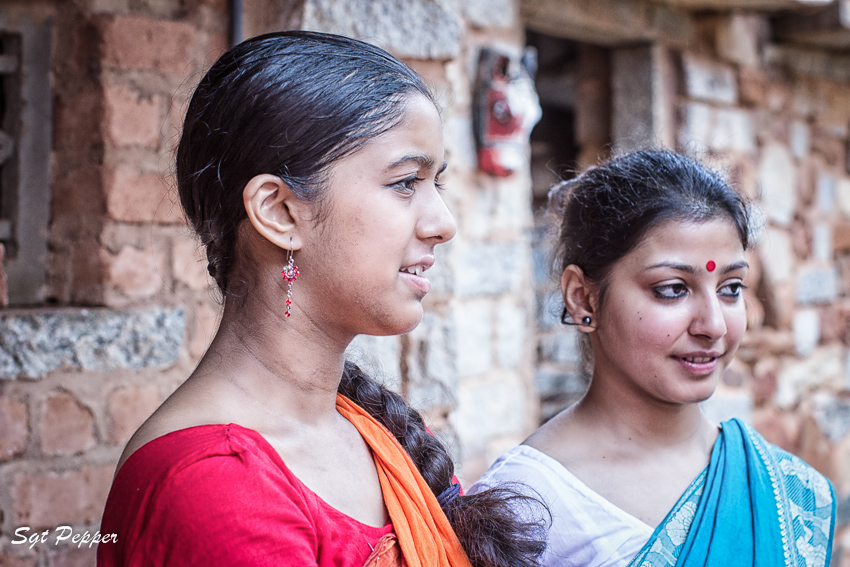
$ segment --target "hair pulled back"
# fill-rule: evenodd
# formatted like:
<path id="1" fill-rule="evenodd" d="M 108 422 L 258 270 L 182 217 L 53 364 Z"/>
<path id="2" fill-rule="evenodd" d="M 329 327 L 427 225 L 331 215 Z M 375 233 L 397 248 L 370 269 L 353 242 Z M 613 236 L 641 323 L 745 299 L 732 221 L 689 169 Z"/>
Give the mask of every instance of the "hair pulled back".
<path id="1" fill-rule="evenodd" d="M 259 36 L 236 46 L 220 57 L 200 82 L 189 104 L 177 155 L 176 176 L 182 206 L 206 248 L 209 272 L 226 298 L 234 290 L 233 271 L 239 224 L 247 217 L 242 198 L 243 188 L 252 177 L 263 173 L 279 176 L 300 199 L 320 203 L 327 174 L 334 161 L 350 154 L 402 121 L 405 97 L 418 94 L 434 101 L 422 79 L 396 58 L 372 45 L 340 36 L 310 32 L 292 31 Z M 520 521 L 521 509 L 543 505 L 508 488 L 499 488 L 456 498 L 443 508 L 473 567 L 532 567 L 545 547 L 544 522 Z M 426 429 L 420 414 L 406 403 L 402 397 L 379 384 L 350 362 L 346 361 L 339 391 L 379 420 L 400 442 L 436 495 L 451 486 L 455 466 L 445 446 Z"/>
<path id="2" fill-rule="evenodd" d="M 399 123 L 404 112 L 403 97 L 416 93 L 434 101 L 422 79 L 405 64 L 379 48 L 347 37 L 304 31 L 288 31 L 257 36 L 234 47 L 220 57 L 200 81 L 189 103 L 177 152 L 176 175 L 181 204 L 206 249 L 209 272 L 225 296 L 232 291 L 231 280 L 238 225 L 247 216 L 241 194 L 248 181 L 258 174 L 272 174 L 281 178 L 300 199 L 317 202 L 321 198 L 328 166 Z"/>
<path id="3" fill-rule="evenodd" d="M 645 150 L 627 154 L 590 169 L 575 178 L 556 185 L 550 194 L 550 207 L 562 216 L 557 253 L 560 274 L 571 264 L 582 269 L 585 277 L 599 286 L 601 303 L 608 277 L 613 266 L 640 243 L 649 230 L 663 221 L 703 222 L 719 218 L 728 219 L 734 225 L 744 250 L 751 246 L 749 206 L 742 196 L 732 189 L 720 174 L 685 156 L 666 150 Z"/>

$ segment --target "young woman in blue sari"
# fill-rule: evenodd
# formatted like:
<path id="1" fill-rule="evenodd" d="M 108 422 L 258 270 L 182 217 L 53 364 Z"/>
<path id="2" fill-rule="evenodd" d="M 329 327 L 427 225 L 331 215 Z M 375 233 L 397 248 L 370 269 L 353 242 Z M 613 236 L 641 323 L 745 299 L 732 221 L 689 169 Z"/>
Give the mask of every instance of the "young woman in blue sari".
<path id="1" fill-rule="evenodd" d="M 703 414 L 698 403 L 711 396 L 721 375 L 734 356 L 746 328 L 743 289 L 748 267 L 744 252 L 752 245 L 747 204 L 719 175 L 692 160 L 668 151 L 643 151 L 617 158 L 556 187 L 549 199 L 562 218 L 559 242 L 560 285 L 565 305 L 562 321 L 577 326 L 592 378 L 586 395 L 499 459 L 472 490 L 516 480 L 540 494 L 550 507 L 553 523 L 543 564 L 547 566 L 712 566 L 789 566 L 822 567 L 829 564 L 835 517 L 835 497 L 828 480 L 799 459 L 768 443 L 748 425 L 736 419 L 716 425 Z"/>

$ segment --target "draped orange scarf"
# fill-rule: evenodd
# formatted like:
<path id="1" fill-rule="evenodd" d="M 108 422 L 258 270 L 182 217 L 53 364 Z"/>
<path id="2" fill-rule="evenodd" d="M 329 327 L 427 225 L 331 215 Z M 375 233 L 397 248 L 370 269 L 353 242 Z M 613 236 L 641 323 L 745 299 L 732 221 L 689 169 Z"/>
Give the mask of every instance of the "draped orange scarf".
<path id="1" fill-rule="evenodd" d="M 471 567 L 468 559 L 439 503 L 407 453 L 391 433 L 375 419 L 352 401 L 338 393 L 336 407 L 339 412 L 354 425 L 370 447 L 373 453 L 386 506 L 405 562 L 408 567 Z"/>

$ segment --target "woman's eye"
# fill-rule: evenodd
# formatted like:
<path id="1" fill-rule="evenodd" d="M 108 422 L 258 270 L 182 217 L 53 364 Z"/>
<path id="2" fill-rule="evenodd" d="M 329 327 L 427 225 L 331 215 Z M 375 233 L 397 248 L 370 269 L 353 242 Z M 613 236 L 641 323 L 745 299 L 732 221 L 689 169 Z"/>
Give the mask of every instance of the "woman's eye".
<path id="1" fill-rule="evenodd" d="M 719 295 L 727 297 L 736 297 L 740 296 L 743 289 L 746 289 L 746 286 L 739 282 L 727 284 L 721 287 L 718 293 Z"/>
<path id="2" fill-rule="evenodd" d="M 661 298 L 667 299 L 678 298 L 686 295 L 688 292 L 686 285 L 681 283 L 675 283 L 673 284 L 664 285 L 653 288 L 654 293 Z"/>
<path id="3" fill-rule="evenodd" d="M 424 180 L 424 178 L 421 178 L 415 175 L 413 175 L 394 184 L 393 187 L 403 193 L 410 194 L 414 192 L 416 184 Z"/>

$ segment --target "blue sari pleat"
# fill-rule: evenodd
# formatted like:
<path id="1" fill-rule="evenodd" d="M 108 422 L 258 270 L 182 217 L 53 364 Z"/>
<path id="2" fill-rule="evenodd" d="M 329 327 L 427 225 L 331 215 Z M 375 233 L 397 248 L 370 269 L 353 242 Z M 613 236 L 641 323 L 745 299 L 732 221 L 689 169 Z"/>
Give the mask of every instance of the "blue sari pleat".
<path id="1" fill-rule="evenodd" d="M 708 468 L 694 482 L 631 563 L 629 567 L 824 567 L 829 565 L 834 531 L 836 504 L 833 488 L 826 478 L 796 457 L 769 444 L 751 428 L 734 418 L 722 424 L 722 430 L 713 448 Z M 686 538 L 673 538 L 670 534 L 682 533 L 682 529 L 688 529 Z"/>

